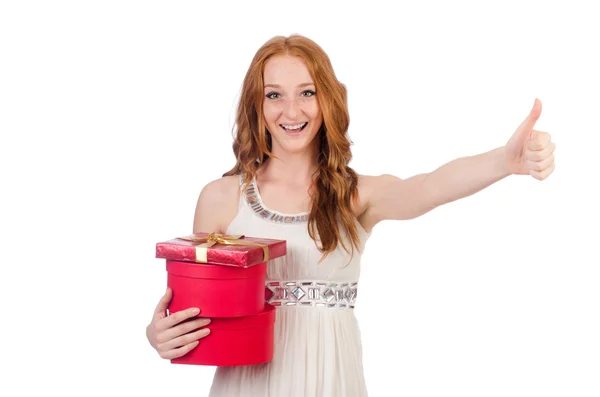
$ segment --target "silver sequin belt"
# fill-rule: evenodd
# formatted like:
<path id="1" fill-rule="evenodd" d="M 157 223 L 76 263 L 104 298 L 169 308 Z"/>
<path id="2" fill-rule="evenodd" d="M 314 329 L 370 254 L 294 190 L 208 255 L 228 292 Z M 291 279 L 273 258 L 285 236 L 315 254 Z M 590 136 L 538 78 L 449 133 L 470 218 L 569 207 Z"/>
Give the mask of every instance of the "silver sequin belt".
<path id="1" fill-rule="evenodd" d="M 275 280 L 267 280 L 265 284 L 265 298 L 267 302 L 274 306 L 306 306 L 330 308 L 338 308 L 353 309 L 357 295 L 357 282 L 341 282 L 298 280 L 293 281 Z"/>

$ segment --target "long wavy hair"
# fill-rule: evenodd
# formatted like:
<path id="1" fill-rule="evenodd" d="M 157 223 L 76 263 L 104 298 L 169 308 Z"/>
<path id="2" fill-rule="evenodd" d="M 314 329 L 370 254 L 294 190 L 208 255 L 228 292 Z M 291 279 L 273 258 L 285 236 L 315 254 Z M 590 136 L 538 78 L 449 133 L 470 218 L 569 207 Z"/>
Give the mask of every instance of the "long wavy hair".
<path id="1" fill-rule="evenodd" d="M 323 117 L 323 123 L 316 137 L 319 145 L 317 160 L 318 167 L 317 176 L 312 185 L 311 208 L 308 218 L 308 229 L 310 237 L 316 242 L 318 234 L 322 247 L 317 247 L 323 254 L 321 261 L 337 248 L 338 242 L 350 253 L 340 233 L 340 221 L 345 229 L 352 245 L 352 255 L 355 247 L 359 250 L 359 237 L 351 204 L 358 199 L 357 174 L 348 165 L 352 157 L 350 147 L 352 143 L 348 137 L 349 118 L 346 87 L 337 80 L 329 58 L 323 49 L 313 41 L 301 35 L 292 35 L 288 37 L 276 36 L 266 42 L 256 53 L 248 69 L 243 84 L 234 129 L 233 151 L 236 157 L 236 165 L 222 176 L 242 175 L 244 183 L 241 189 L 245 190 L 254 177 L 259 166 L 272 156 L 271 136 L 266 127 L 263 115 L 264 67 L 269 58 L 279 55 L 288 55 L 301 57 L 306 63 L 316 88 L 318 101 Z"/>

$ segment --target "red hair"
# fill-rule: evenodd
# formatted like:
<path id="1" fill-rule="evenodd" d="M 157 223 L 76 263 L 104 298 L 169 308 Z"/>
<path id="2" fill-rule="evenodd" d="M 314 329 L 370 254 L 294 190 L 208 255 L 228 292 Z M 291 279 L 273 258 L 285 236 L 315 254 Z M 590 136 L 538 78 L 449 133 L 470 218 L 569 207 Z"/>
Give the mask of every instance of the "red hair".
<path id="1" fill-rule="evenodd" d="M 290 37 L 276 36 L 265 43 L 256 53 L 245 76 L 237 112 L 236 123 L 237 130 L 234 137 L 233 150 L 236 157 L 236 165 L 222 176 L 243 174 L 244 183 L 243 190 L 255 176 L 259 165 L 272 156 L 270 134 L 266 127 L 263 116 L 264 67 L 269 58 L 279 55 L 288 55 L 301 57 L 305 62 L 316 87 L 318 101 L 323 117 L 323 123 L 316 137 L 319 144 L 318 155 L 316 161 L 318 165 L 318 176 L 314 182 L 314 193 L 308 221 L 308 231 L 312 239 L 316 241 L 317 231 L 321 242 L 320 251 L 324 254 L 321 260 L 336 249 L 339 241 L 345 250 L 349 252 L 341 236 L 339 222 L 343 225 L 353 246 L 359 248 L 359 239 L 356 221 L 351 205 L 358 197 L 357 183 L 358 179 L 356 172 L 348 166 L 352 156 L 350 149 L 352 142 L 348 139 L 349 116 L 347 102 L 347 91 L 344 85 L 337 80 L 329 58 L 322 48 L 313 41 L 300 35 L 291 35 Z"/>

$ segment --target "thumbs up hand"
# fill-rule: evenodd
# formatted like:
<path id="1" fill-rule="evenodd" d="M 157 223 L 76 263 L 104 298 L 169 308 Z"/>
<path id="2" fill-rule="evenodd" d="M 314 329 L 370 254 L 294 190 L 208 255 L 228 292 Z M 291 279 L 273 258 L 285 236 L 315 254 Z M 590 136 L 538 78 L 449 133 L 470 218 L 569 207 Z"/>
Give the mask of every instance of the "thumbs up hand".
<path id="1" fill-rule="evenodd" d="M 535 124 L 540 116 L 542 108 L 540 101 L 536 98 L 532 110 L 510 138 L 505 147 L 506 159 L 509 169 L 512 174 L 529 175 L 541 181 L 548 177 L 555 170 L 554 157 L 554 151 L 556 146 L 551 140 L 551 136 L 546 132 L 539 131 L 534 129 Z"/>

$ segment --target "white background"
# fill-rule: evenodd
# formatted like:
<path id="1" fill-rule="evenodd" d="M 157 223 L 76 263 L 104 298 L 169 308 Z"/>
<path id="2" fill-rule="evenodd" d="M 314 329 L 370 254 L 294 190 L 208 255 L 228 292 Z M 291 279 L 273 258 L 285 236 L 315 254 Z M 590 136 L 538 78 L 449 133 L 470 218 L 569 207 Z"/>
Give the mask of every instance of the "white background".
<path id="1" fill-rule="evenodd" d="M 2 275 L 0 292 L 3 305 L 0 358 L 4 367 L 0 395 L 170 396 L 206 396 L 214 368 L 174 365 L 160 359 L 146 341 L 145 328 L 167 281 L 163 261 L 154 258 L 155 243 L 191 232 L 195 205 L 200 189 L 235 165 L 231 148 L 234 111 L 244 75 L 256 50 L 272 36 L 299 33 L 315 40 L 329 54 L 338 78 L 348 87 L 354 159 L 351 164 L 360 174 L 392 174 L 402 177 L 429 171 L 457 157 L 476 154 L 504 144 L 539 97 L 544 107 L 536 128 L 550 132 L 557 145 L 555 173 L 543 183 L 526 176 L 507 178 L 476 195 L 444 206 L 414 221 L 379 223 L 366 247 L 356 312 L 362 331 L 365 370 L 370 396 L 600 396 L 600 334 L 598 170 L 599 16 L 588 1 L 561 6 L 542 1 L 494 2 L 381 2 L 247 2 L 242 3 L 138 1 L 3 2 L 0 8 L 0 126 Z"/>

